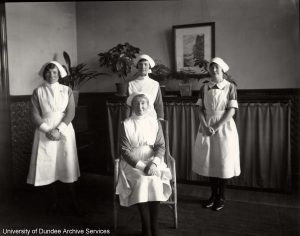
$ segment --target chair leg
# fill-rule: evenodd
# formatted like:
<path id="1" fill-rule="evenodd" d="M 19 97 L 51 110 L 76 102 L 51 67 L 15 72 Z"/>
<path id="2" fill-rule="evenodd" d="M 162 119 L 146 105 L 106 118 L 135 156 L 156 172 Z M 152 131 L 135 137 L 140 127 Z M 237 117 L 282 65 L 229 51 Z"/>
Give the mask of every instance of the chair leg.
<path id="1" fill-rule="evenodd" d="M 177 207 L 177 203 L 175 203 L 173 207 L 174 222 L 175 229 L 179 228 L 178 227 L 178 222 Z"/>
<path id="2" fill-rule="evenodd" d="M 118 217 L 118 206 L 116 197 L 115 197 L 113 206 L 114 208 L 114 231 L 115 235 L 117 235 L 117 231 Z"/>

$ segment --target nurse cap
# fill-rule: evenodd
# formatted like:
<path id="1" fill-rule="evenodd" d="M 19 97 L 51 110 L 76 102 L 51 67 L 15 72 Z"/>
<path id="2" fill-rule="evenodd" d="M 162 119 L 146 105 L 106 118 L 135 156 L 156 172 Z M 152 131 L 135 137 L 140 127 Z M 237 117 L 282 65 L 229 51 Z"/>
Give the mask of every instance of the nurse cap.
<path id="1" fill-rule="evenodd" d="M 129 95 L 126 101 L 126 103 L 128 106 L 132 106 L 132 102 L 135 96 L 136 97 L 138 95 L 144 95 L 148 100 L 150 104 L 150 101 L 149 96 L 145 93 L 137 92 L 132 93 L 130 96 Z"/>
<path id="2" fill-rule="evenodd" d="M 218 64 L 222 69 L 225 73 L 226 72 L 229 70 L 229 66 L 224 62 L 224 60 L 218 57 L 213 58 L 210 62 L 209 65 L 209 68 L 211 64 L 214 63 Z"/>
<path id="3" fill-rule="evenodd" d="M 55 64 L 60 72 L 61 77 L 63 77 L 67 76 L 67 72 L 66 71 L 61 64 L 56 61 L 51 61 L 47 64 L 53 63 L 51 64 Z"/>
<path id="4" fill-rule="evenodd" d="M 153 59 L 149 56 L 145 54 L 143 54 L 139 55 L 136 59 L 136 66 L 138 62 L 142 59 L 144 59 L 148 61 L 151 68 L 153 68 L 155 65 L 155 63 Z"/>
<path id="5" fill-rule="evenodd" d="M 45 68 L 48 64 L 54 64 L 58 69 L 60 73 L 60 75 L 62 78 L 68 75 L 67 74 L 67 73 L 63 66 L 58 62 L 56 61 L 52 61 L 45 63 L 42 67 L 39 73 L 42 77 L 43 76 L 43 72 Z"/>

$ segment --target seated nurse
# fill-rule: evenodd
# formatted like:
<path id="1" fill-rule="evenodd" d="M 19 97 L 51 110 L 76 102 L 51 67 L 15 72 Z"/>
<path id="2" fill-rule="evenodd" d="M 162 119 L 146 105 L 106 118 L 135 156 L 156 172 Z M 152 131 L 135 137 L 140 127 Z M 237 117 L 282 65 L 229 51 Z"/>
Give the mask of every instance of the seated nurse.
<path id="1" fill-rule="evenodd" d="M 142 224 L 142 228 L 144 235 L 151 236 L 155 236 L 159 235 L 158 223 L 159 205 L 160 201 L 167 201 L 171 194 L 171 188 L 170 184 L 171 174 L 164 161 L 165 147 L 165 143 L 161 125 L 158 120 L 149 114 L 149 100 L 146 94 L 133 94 L 127 99 L 132 107 L 132 115 L 124 121 L 121 128 L 120 147 L 121 153 L 120 172 L 116 190 L 116 194 L 119 194 L 120 204 L 127 207 L 137 205 L 140 213 Z"/>

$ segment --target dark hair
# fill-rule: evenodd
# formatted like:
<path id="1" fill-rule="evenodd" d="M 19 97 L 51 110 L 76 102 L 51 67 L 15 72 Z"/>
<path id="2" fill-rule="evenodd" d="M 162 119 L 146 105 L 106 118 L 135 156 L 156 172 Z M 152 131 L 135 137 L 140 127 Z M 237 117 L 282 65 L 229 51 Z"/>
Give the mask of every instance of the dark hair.
<path id="1" fill-rule="evenodd" d="M 229 82 L 235 84 L 237 87 L 237 84 L 235 80 L 231 78 L 233 77 L 229 74 L 225 72 L 223 72 L 224 76 L 224 80 L 225 79 Z"/>
<path id="2" fill-rule="evenodd" d="M 147 59 L 143 58 L 139 60 L 136 64 L 136 68 L 138 68 L 138 63 L 141 62 L 145 61 L 149 62 L 149 67 L 151 70 L 151 66 L 150 63 Z"/>
<path id="3" fill-rule="evenodd" d="M 233 77 L 229 74 L 225 72 L 224 72 L 223 68 L 222 71 L 224 76 L 224 80 L 225 79 L 229 82 L 235 84 L 237 87 L 237 84 L 235 80 L 231 78 Z M 217 63 L 213 62 L 209 64 L 209 68 L 212 64 L 216 64 L 219 65 Z"/>
<path id="4" fill-rule="evenodd" d="M 46 65 L 43 71 L 42 76 L 43 74 L 43 79 L 46 80 L 46 73 L 51 69 L 57 68 L 59 77 L 60 80 L 61 76 L 61 75 L 59 70 L 55 64 L 51 63 L 50 63 Z"/>

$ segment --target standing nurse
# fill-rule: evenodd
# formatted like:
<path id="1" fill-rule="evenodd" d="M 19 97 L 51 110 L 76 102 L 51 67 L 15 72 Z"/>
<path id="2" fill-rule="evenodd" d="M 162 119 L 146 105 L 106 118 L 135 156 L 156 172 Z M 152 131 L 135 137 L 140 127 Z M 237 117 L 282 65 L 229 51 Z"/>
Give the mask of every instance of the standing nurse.
<path id="1" fill-rule="evenodd" d="M 206 209 L 211 207 L 215 210 L 220 210 L 224 207 L 225 199 L 225 183 L 227 179 L 240 175 L 239 142 L 237 130 L 233 117 L 237 108 L 238 108 L 236 86 L 235 84 L 226 80 L 226 73 L 230 67 L 220 58 L 216 57 L 211 60 L 209 65 L 210 81 L 202 86 L 200 90 L 199 98 L 196 104 L 199 106 L 199 113 L 200 123 L 194 149 L 192 165 L 192 170 L 199 175 L 209 177 L 211 188 L 211 197 L 202 204 Z"/>
<path id="2" fill-rule="evenodd" d="M 62 65 L 55 61 L 51 61 L 44 66 L 43 73 L 44 83 L 34 90 L 31 100 L 32 102 L 32 115 L 34 124 L 36 128 L 34 136 L 31 158 L 27 183 L 37 186 L 49 186 L 50 194 L 46 194 L 51 198 L 50 211 L 57 211 L 59 207 L 58 205 L 57 188 L 54 184 L 57 181 L 64 182 L 65 189 L 69 191 L 69 199 L 75 210 L 78 210 L 74 187 L 73 183 L 77 180 L 80 175 L 75 137 L 75 133 L 71 122 L 75 115 L 75 110 L 74 99 L 72 91 L 69 87 L 58 83 L 59 78 L 67 75 Z"/>
<path id="3" fill-rule="evenodd" d="M 148 95 L 149 103 L 149 114 L 153 117 L 159 119 L 164 119 L 164 111 L 162 97 L 160 88 L 158 82 L 150 78 L 148 74 L 155 65 L 154 60 L 149 56 L 145 54 L 141 54 L 143 55 L 138 56 L 136 66 L 138 70 L 137 76 L 134 80 L 130 81 L 128 87 L 128 91 L 129 95 L 136 93 L 142 93 Z M 127 105 L 131 108 L 131 104 L 127 101 Z M 129 117 L 130 112 L 129 110 L 127 116 Z"/>

